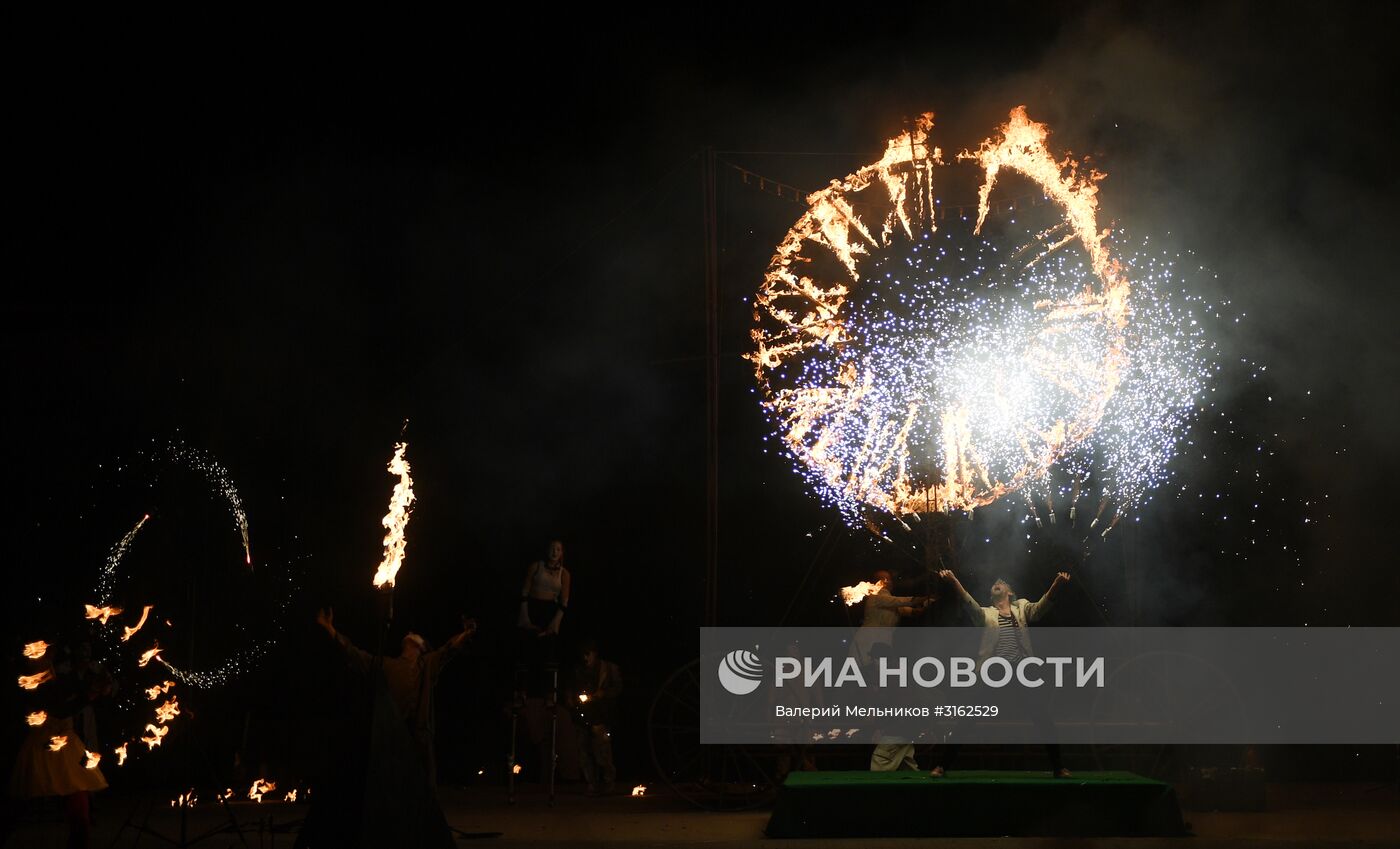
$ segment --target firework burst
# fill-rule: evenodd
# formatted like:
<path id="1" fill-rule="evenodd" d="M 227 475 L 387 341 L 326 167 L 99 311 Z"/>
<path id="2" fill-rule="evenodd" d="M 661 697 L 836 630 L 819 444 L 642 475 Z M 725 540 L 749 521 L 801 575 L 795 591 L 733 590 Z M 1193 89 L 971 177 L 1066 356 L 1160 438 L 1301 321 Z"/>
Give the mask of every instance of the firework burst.
<path id="1" fill-rule="evenodd" d="M 753 365 L 776 436 L 818 493 L 858 524 L 874 511 L 895 517 L 971 511 L 1014 493 L 1053 505 L 1056 495 L 1093 498 L 1097 513 L 1112 505 L 1108 526 L 1160 482 L 1216 366 L 1201 320 L 1216 308 L 1180 291 L 1178 261 L 1099 226 L 1096 187 L 1103 174 L 1050 154 L 1047 129 L 1017 108 L 996 135 L 950 164 L 930 142 L 931 114 L 891 141 L 882 160 L 808 197 L 810 206 L 778 247 L 755 303 Z M 947 215 L 938 196 L 939 183 L 972 166 L 980 169 L 978 215 Z M 1001 204 L 996 193 L 1018 183 L 1027 194 Z"/>

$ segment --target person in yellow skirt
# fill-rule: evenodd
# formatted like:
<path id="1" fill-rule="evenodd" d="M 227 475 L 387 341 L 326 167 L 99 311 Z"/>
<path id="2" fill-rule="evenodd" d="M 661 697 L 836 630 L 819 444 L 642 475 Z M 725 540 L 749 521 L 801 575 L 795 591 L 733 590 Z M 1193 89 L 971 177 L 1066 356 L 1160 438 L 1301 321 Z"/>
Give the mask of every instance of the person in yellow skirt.
<path id="1" fill-rule="evenodd" d="M 52 663 L 46 658 L 33 664 L 29 674 L 48 673 L 50 677 L 39 685 L 30 706 L 29 721 L 34 722 L 20 747 L 10 781 L 10 795 L 20 799 L 32 799 L 57 796 L 62 797 L 69 828 L 68 847 L 87 847 L 91 822 L 90 793 L 107 788 L 108 784 L 95 759 L 90 758 L 82 741 L 74 730 L 73 715 L 99 695 L 87 691 L 69 674 L 54 676 Z"/>

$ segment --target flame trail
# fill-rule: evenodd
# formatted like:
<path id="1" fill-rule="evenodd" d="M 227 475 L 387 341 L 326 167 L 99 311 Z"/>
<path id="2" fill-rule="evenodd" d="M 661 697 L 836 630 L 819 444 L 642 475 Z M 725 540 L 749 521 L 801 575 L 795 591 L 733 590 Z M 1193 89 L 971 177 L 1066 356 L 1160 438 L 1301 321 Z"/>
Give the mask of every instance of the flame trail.
<path id="1" fill-rule="evenodd" d="M 374 576 L 373 584 L 376 588 L 393 587 L 404 557 L 406 545 L 405 532 L 415 497 L 413 491 L 409 465 L 405 458 L 407 442 L 398 442 L 388 466 L 389 473 L 399 477 L 392 494 L 388 511 L 381 522 L 386 532 L 384 540 L 384 556 Z"/>
<path id="2" fill-rule="evenodd" d="M 145 690 L 148 700 L 154 700 L 168 691 L 175 686 L 174 682 L 168 680 L 160 684 Z"/>
<path id="3" fill-rule="evenodd" d="M 147 723 L 145 729 L 148 733 L 139 739 L 148 746 L 148 751 L 153 749 L 161 744 L 164 738 L 170 730 L 168 726 L 157 727 L 156 725 Z"/>
<path id="4" fill-rule="evenodd" d="M 846 606 L 852 606 L 869 596 L 878 594 L 886 585 L 884 579 L 876 582 L 860 581 L 856 585 L 841 588 L 841 596 Z"/>
<path id="5" fill-rule="evenodd" d="M 118 746 L 113 750 L 118 759 L 118 766 L 124 765 L 128 755 L 127 744 L 125 742 Z"/>
<path id="6" fill-rule="evenodd" d="M 92 751 L 88 751 L 84 754 L 86 759 L 85 764 L 86 769 L 96 769 L 102 757 L 100 753 Z"/>
<path id="7" fill-rule="evenodd" d="M 163 725 L 171 721 L 181 713 L 178 706 L 177 699 L 173 698 L 156 708 L 156 712 L 157 722 Z"/>
<path id="8" fill-rule="evenodd" d="M 292 789 L 285 794 L 284 801 L 294 803 L 297 801 L 297 789 Z"/>
<path id="9" fill-rule="evenodd" d="M 248 792 L 247 797 L 251 800 L 260 803 L 264 795 L 271 792 L 276 789 L 276 783 L 260 778 L 254 781 Z"/>
<path id="10" fill-rule="evenodd" d="M 122 609 L 118 607 L 104 606 L 100 607 L 88 604 L 85 604 L 85 618 L 89 620 L 98 620 L 101 625 L 107 625 L 109 618 L 122 614 Z"/>
<path id="11" fill-rule="evenodd" d="M 146 667 L 152 659 L 159 659 L 159 655 L 162 650 L 157 643 L 149 649 L 142 653 L 138 661 L 138 667 Z"/>
<path id="12" fill-rule="evenodd" d="M 40 640 L 25 645 L 23 649 L 23 657 L 31 659 L 38 659 L 44 656 L 50 646 L 44 641 Z"/>
<path id="13" fill-rule="evenodd" d="M 122 642 L 126 642 L 143 627 L 146 622 L 153 605 L 145 605 L 140 619 L 135 626 L 125 627 L 121 639 Z"/>
<path id="14" fill-rule="evenodd" d="M 50 738 L 49 749 L 52 752 L 57 752 L 63 749 L 67 744 L 68 740 L 66 735 L 55 735 Z"/>
<path id="15" fill-rule="evenodd" d="M 26 721 L 28 725 L 37 727 L 44 724 L 47 720 L 47 713 L 41 710 L 30 713 L 26 717 Z"/>

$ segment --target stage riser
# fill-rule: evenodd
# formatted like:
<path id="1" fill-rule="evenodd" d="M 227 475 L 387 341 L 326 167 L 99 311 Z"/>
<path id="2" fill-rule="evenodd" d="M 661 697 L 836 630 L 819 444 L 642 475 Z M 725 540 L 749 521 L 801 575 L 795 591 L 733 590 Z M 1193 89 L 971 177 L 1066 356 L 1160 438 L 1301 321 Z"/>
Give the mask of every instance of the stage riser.
<path id="1" fill-rule="evenodd" d="M 1070 780 L 1053 780 L 1029 774 L 995 773 L 1005 779 L 988 778 L 988 773 L 951 774 L 943 779 L 932 779 L 924 773 L 794 773 L 781 790 L 766 832 L 770 838 L 823 837 L 1048 836 L 1174 836 L 1186 833 L 1174 790 L 1170 786 L 1126 773 L 1088 773 Z"/>

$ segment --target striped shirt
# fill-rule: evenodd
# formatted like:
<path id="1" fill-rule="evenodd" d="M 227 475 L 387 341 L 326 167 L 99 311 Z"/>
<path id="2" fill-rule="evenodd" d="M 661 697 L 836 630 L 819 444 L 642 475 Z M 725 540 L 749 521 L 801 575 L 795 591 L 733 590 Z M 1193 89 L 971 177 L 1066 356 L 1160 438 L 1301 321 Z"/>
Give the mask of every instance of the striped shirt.
<path id="1" fill-rule="evenodd" d="M 994 655 L 1013 662 L 1023 657 L 1020 645 L 1016 622 L 1010 614 L 997 612 L 998 633 Z"/>

